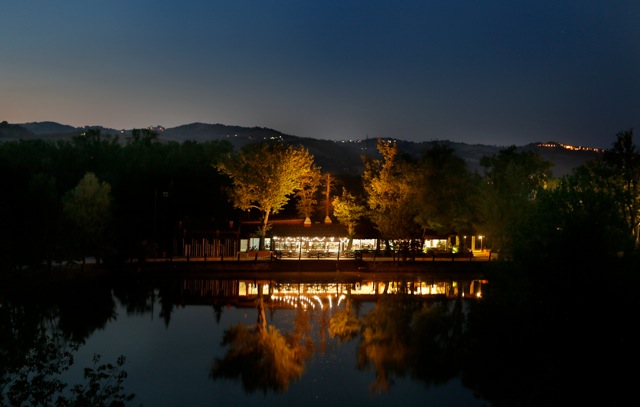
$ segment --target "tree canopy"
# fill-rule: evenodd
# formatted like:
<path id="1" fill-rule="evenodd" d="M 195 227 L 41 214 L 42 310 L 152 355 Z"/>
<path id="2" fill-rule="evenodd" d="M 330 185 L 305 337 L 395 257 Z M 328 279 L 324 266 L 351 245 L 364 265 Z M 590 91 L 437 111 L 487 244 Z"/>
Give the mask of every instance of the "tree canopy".
<path id="1" fill-rule="evenodd" d="M 235 208 L 247 211 L 253 209 L 259 210 L 261 216 L 259 232 L 260 238 L 260 248 L 264 249 L 264 238 L 268 229 L 269 216 L 282 210 L 294 193 L 302 189 L 308 180 L 315 177 L 316 168 L 313 157 L 305 148 L 273 144 L 262 143 L 250 145 L 216 165 L 217 169 L 228 176 L 232 183 L 229 193 L 230 199 Z"/>

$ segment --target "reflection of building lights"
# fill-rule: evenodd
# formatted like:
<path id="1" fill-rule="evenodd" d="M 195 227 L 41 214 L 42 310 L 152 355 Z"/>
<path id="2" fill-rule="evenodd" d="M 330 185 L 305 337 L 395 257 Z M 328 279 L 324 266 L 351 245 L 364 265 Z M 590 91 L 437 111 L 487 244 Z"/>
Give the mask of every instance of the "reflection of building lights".
<path id="1" fill-rule="evenodd" d="M 416 281 L 411 286 L 411 290 L 407 291 L 410 287 L 407 282 L 393 281 L 366 281 L 351 283 L 305 284 L 273 283 L 269 284 L 263 283 L 263 287 L 268 291 L 267 301 L 271 302 L 273 306 L 288 308 L 295 308 L 314 309 L 319 306 L 323 310 L 325 303 L 330 310 L 341 305 L 348 295 L 357 297 L 384 293 L 386 285 L 388 294 L 395 294 L 401 292 L 408 292 L 414 296 L 428 297 L 434 295 L 443 295 L 450 297 L 460 295 L 466 298 L 481 299 L 483 286 L 487 284 L 486 280 L 428 282 L 424 281 Z M 238 297 L 254 296 L 258 294 L 257 285 L 252 281 L 239 281 L 237 293 Z M 205 285 L 198 288 L 204 294 L 212 288 Z"/>

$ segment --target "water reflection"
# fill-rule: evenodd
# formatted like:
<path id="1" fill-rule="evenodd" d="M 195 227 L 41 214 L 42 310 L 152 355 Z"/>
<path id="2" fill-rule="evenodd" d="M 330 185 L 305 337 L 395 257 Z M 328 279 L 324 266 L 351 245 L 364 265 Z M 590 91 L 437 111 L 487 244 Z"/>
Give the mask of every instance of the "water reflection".
<path id="1" fill-rule="evenodd" d="M 267 301 L 284 301 L 283 305 L 288 302 L 296 306 L 322 307 L 324 303 L 330 307 L 334 306 L 331 301 L 340 301 L 340 297 L 348 294 L 354 298 L 364 300 L 374 300 L 385 294 L 410 294 L 418 297 L 450 299 L 459 298 L 480 298 L 482 294 L 482 288 L 487 282 L 483 280 L 415 280 L 409 281 L 403 280 L 375 279 L 343 283 L 315 283 L 283 282 L 268 280 L 228 280 L 186 279 L 182 281 L 181 297 L 184 302 L 195 304 L 224 302 L 240 305 L 255 298 L 260 294 L 268 296 Z"/>
<path id="2" fill-rule="evenodd" d="M 376 378 L 369 388 L 376 393 L 388 391 L 395 378 L 409 376 L 430 386 L 446 382 L 456 377 L 460 368 L 458 352 L 461 345 L 464 322 L 463 298 L 477 299 L 481 297 L 484 280 L 458 281 L 423 281 L 367 280 L 350 283 L 286 283 L 265 280 L 253 281 L 183 280 L 182 293 L 185 301 L 200 303 L 207 300 L 213 303 L 232 302 L 237 306 L 256 307 L 258 316 L 255 325 L 235 325 L 225 331 L 222 344 L 228 348 L 224 357 L 215 361 L 211 374 L 212 379 L 236 379 L 241 381 L 244 389 L 250 392 L 258 390 L 284 392 L 291 382 L 300 379 L 304 372 L 304 362 L 312 356 L 314 346 L 309 331 L 311 311 L 320 310 L 319 346 L 325 343 L 325 332 L 343 342 L 358 340 L 357 367 L 361 370 L 374 369 Z M 267 326 L 265 308 L 273 310 L 282 308 L 295 309 L 294 328 L 291 332 L 280 332 L 275 326 Z M 360 318 L 353 304 L 376 299 L 374 308 Z M 329 309 L 335 310 L 331 315 L 327 313 Z"/>
<path id="3" fill-rule="evenodd" d="M 65 287 L 52 287 L 5 294 L 0 305 L 1 338 L 0 345 L 0 385 L 5 386 L 15 380 L 20 369 L 35 364 L 25 356 L 32 352 L 53 351 L 59 363 L 55 369 L 50 366 L 42 376 L 68 390 L 80 379 L 88 361 L 76 355 L 117 351 L 136 363 L 128 367 L 135 372 L 128 380 L 122 365 L 112 372 L 119 380 L 114 396 L 131 397 L 133 393 L 140 394 L 143 405 L 159 405 L 149 394 L 158 393 L 153 383 L 136 379 L 135 371 L 158 371 L 168 375 L 175 369 L 158 367 L 172 358 L 171 354 L 191 347 L 189 340 L 196 335 L 179 332 L 180 342 L 170 339 L 171 347 L 158 352 L 164 356 L 153 361 L 154 365 L 136 365 L 162 341 L 165 334 L 154 330 L 153 335 L 140 331 L 140 323 L 125 322 L 147 317 L 164 325 L 167 332 L 194 328 L 207 322 L 197 318 L 184 325 L 183 315 L 194 307 L 211 307 L 217 324 L 225 323 L 215 335 L 204 335 L 212 350 L 219 349 L 212 344 L 221 344 L 220 352 L 208 359 L 209 369 L 203 374 L 198 368 L 186 367 L 176 371 L 189 370 L 193 378 L 202 375 L 211 382 L 237 382 L 247 394 L 282 395 L 276 397 L 294 397 L 293 384 L 315 379 L 314 360 L 325 358 L 334 351 L 336 344 L 356 350 L 341 362 L 348 371 L 373 372 L 369 384 L 372 394 L 386 393 L 400 380 L 410 378 L 429 387 L 454 379 L 459 371 L 459 336 L 463 331 L 464 303 L 479 299 L 487 282 L 482 280 L 383 279 L 331 282 L 295 282 L 282 280 L 145 278 L 141 277 L 88 282 Z M 73 368 L 61 358 L 60 353 L 85 361 Z M 244 310 L 252 319 L 236 318 L 228 323 L 235 310 Z M 136 335 L 150 340 L 142 349 L 136 345 Z M 109 332 L 122 323 L 131 326 L 118 334 Z M 92 340 L 106 333 L 108 339 L 96 345 Z M 52 334 L 48 340 L 37 339 L 37 332 Z M 187 400 L 193 395 L 175 394 L 176 400 Z M 9 406 L 6 391 L 0 400 Z M 128 338 L 115 344 L 113 337 Z M 75 374 L 64 373 L 68 367 Z M 34 394 L 36 388 L 26 387 Z"/>
<path id="4" fill-rule="evenodd" d="M 223 358 L 216 360 L 210 374 L 213 379 L 225 378 L 240 379 L 245 390 L 250 392 L 261 390 L 266 393 L 269 389 L 279 392 L 286 391 L 290 382 L 300 378 L 304 370 L 304 361 L 312 354 L 309 350 L 308 327 L 303 314 L 297 320 L 296 326 L 301 328 L 290 334 L 283 335 L 275 326 L 267 326 L 265 311 L 263 289 L 265 284 L 258 282 L 256 286 L 257 295 L 256 304 L 258 311 L 258 316 L 256 324 L 252 326 L 237 324 L 226 330 L 221 344 L 228 347 L 228 351 Z"/>
<path id="5" fill-rule="evenodd" d="M 64 375 L 74 364 L 74 355 L 88 337 L 115 319 L 114 302 L 108 287 L 92 284 L 71 284 L 48 291 L 21 291 L 0 295 L 0 406 L 47 405 L 71 406 L 86 405 L 96 406 L 121 405 L 136 398 L 133 393 L 126 393 L 123 386 L 127 373 L 123 368 L 126 358 L 122 355 L 112 362 L 102 362 L 100 354 L 93 354 L 91 365 L 83 366 L 83 379 L 76 382 L 68 382 Z"/>

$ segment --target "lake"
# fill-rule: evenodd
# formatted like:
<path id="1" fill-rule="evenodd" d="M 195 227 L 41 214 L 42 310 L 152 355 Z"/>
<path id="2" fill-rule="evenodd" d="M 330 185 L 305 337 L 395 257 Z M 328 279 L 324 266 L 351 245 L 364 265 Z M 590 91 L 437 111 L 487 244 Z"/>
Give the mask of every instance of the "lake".
<path id="1" fill-rule="evenodd" d="M 387 276 L 383 273 L 304 275 L 291 273 L 274 277 L 267 274 L 249 278 L 224 276 L 153 277 L 139 276 L 83 283 L 38 301 L 38 307 L 5 299 L 3 310 L 23 307 L 26 324 L 42 324 L 59 333 L 65 344 L 77 343 L 72 369 L 60 377 L 68 384 L 82 382 L 82 369 L 92 365 L 93 354 L 99 354 L 102 362 L 114 362 L 120 356 L 127 358 L 121 369 L 127 373 L 123 391 L 136 394 L 130 405 L 157 406 L 331 405 L 480 406 L 489 404 L 474 397 L 472 390 L 464 386 L 457 372 L 457 359 L 449 354 L 458 330 L 464 330 L 463 317 L 469 302 L 480 301 L 486 281 L 480 279 L 415 276 L 411 278 Z"/>

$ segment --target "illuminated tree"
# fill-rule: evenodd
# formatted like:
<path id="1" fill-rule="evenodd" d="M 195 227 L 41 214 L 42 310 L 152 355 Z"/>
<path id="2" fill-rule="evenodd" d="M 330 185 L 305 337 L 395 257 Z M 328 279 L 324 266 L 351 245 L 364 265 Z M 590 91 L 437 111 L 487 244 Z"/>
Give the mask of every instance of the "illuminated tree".
<path id="1" fill-rule="evenodd" d="M 356 227 L 359 219 L 366 214 L 366 208 L 357 202 L 355 197 L 344 188 L 342 189 L 342 195 L 334 198 L 332 202 L 332 205 L 334 209 L 334 215 L 340 223 L 347 226 L 349 242 L 348 243 L 347 250 L 351 249 Z"/>
<path id="2" fill-rule="evenodd" d="M 419 178 L 414 164 L 398 157 L 398 148 L 394 141 L 379 140 L 377 147 L 383 158 L 365 161 L 365 170 L 363 176 L 363 182 L 367 197 L 367 202 L 369 210 L 369 216 L 376 226 L 383 239 L 396 241 L 396 243 L 415 237 L 418 233 L 418 227 L 415 221 L 418 210 L 418 187 Z"/>
<path id="3" fill-rule="evenodd" d="M 331 193 L 335 190 L 336 181 L 333 175 L 329 173 L 323 175 L 321 180 L 322 184 L 324 198 L 323 199 L 325 212 L 325 216 L 324 223 L 331 223 L 331 219 L 329 215 L 331 211 L 332 202 L 331 197 Z"/>
<path id="4" fill-rule="evenodd" d="M 261 215 L 260 227 L 258 232 L 260 237 L 260 249 L 264 249 L 264 240 L 268 227 L 269 216 L 282 210 L 292 195 L 303 187 L 304 180 L 309 178 L 316 170 L 313 164 L 314 158 L 304 147 L 285 146 L 281 144 L 254 144 L 247 147 L 228 159 L 216 165 L 217 169 L 231 178 L 230 200 L 236 208 L 243 210 L 257 209 Z"/>
<path id="5" fill-rule="evenodd" d="M 312 164 L 309 171 L 300 177 L 300 189 L 296 192 L 297 202 L 297 207 L 299 214 L 305 218 L 305 222 L 310 222 L 310 219 L 317 201 L 315 197 L 319 187 L 321 178 L 321 173 L 319 168 Z"/>

